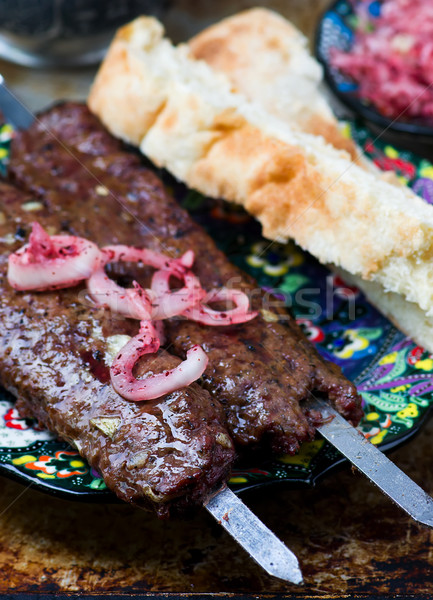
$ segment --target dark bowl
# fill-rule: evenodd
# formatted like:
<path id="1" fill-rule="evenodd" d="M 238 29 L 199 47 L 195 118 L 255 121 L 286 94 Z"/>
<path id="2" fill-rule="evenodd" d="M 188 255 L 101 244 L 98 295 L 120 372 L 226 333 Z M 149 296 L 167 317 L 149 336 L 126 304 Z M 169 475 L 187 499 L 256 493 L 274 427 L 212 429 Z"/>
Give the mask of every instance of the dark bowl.
<path id="1" fill-rule="evenodd" d="M 388 118 L 379 113 L 372 105 L 357 95 L 357 85 L 352 79 L 341 72 L 330 64 L 330 51 L 334 48 L 345 51 L 349 50 L 354 43 L 356 31 L 355 14 L 355 8 L 359 0 L 335 0 L 325 12 L 319 22 L 315 40 L 315 55 L 324 68 L 325 79 L 331 89 L 338 99 L 352 111 L 360 116 L 377 130 L 378 127 L 382 133 L 386 132 L 400 134 L 401 138 L 409 142 L 416 137 L 417 143 L 433 144 L 433 126 L 412 120 L 407 121 Z M 368 9 L 373 19 L 379 15 L 381 1 L 373 0 L 369 4 Z"/>

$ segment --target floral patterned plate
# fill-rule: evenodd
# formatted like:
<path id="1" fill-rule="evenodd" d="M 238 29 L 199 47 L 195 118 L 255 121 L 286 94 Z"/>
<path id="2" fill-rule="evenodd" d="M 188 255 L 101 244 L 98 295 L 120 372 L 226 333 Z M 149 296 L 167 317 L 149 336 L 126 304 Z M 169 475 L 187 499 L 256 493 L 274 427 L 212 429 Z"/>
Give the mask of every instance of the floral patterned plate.
<path id="1" fill-rule="evenodd" d="M 345 52 L 350 50 L 354 43 L 357 32 L 364 32 L 366 27 L 365 19 L 359 19 L 357 8 L 362 7 L 362 11 L 368 18 L 369 23 L 368 28 L 380 16 L 382 4 L 380 0 L 336 0 L 328 7 L 320 21 L 316 32 L 315 51 L 316 56 L 324 67 L 325 79 L 336 96 L 347 106 L 370 123 L 385 129 L 402 134 L 406 134 L 404 138 L 411 139 L 412 134 L 418 137 L 414 140 L 419 142 L 419 136 L 423 136 L 423 143 L 433 143 L 433 127 L 420 121 L 412 120 L 408 121 L 391 119 L 379 113 L 373 105 L 358 95 L 358 84 L 331 64 L 330 58 L 332 50 L 336 48 Z"/>
<path id="2" fill-rule="evenodd" d="M 264 288 L 275 291 L 278 299 L 290 307 L 307 335 L 325 357 L 341 366 L 347 377 L 354 381 L 363 397 L 365 414 L 359 428 L 370 441 L 386 450 L 408 441 L 420 428 L 433 406 L 433 355 L 411 342 L 369 304 L 358 290 L 346 284 L 293 244 L 284 245 L 274 244 L 262 238 L 258 224 L 239 208 L 206 199 L 197 193 L 189 191 L 163 174 L 167 184 L 196 219 L 205 226 L 216 241 L 234 263 L 254 276 Z M 0 397 L 0 471 L 45 491 L 85 500 L 109 501 L 114 499 L 101 478 L 77 452 L 48 432 L 36 429 L 32 422 L 21 419 L 14 408 L 13 398 L 4 392 Z M 297 456 L 281 456 L 267 462 L 237 465 L 229 484 L 236 491 L 277 482 L 298 486 L 312 485 L 323 475 L 343 461 L 340 453 L 322 439 L 304 444 Z M 394 170 L 405 184 L 409 185 L 429 203 L 433 203 L 433 164 L 379 142 L 375 143 L 369 131 L 355 123 L 346 123 L 346 130 L 380 168 Z M 2 168 L 6 170 L 9 143 L 14 131 L 5 124 L 0 130 L 0 159 Z"/>

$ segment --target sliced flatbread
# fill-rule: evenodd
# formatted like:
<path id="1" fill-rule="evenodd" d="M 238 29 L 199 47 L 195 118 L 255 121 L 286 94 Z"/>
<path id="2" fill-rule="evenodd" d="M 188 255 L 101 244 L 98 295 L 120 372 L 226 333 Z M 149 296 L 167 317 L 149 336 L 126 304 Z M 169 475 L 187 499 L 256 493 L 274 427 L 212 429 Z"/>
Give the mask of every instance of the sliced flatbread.
<path id="1" fill-rule="evenodd" d="M 297 130 L 234 90 L 234 86 L 225 75 L 217 73 L 202 61 L 194 60 L 185 46 L 175 47 L 164 37 L 162 25 L 152 18 L 139 18 L 119 31 L 98 74 L 89 98 L 89 106 L 114 134 L 140 146 L 143 153 L 192 187 L 210 196 L 219 197 L 241 204 L 262 223 L 265 237 L 281 241 L 291 238 L 324 263 L 331 263 L 365 279 L 378 282 L 388 291 L 392 291 L 417 304 L 428 316 L 433 314 L 433 262 L 433 210 L 410 190 L 382 180 L 351 162 L 349 154 L 326 143 L 323 138 Z"/>

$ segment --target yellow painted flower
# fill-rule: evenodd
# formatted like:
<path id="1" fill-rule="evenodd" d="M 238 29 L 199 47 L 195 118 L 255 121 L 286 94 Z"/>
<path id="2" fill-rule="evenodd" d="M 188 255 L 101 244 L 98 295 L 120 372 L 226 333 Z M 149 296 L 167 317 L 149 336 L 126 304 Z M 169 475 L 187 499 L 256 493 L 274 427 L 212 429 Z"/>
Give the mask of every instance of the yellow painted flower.
<path id="1" fill-rule="evenodd" d="M 428 178 L 433 180 L 433 165 L 429 165 L 421 168 L 419 172 L 420 176 L 423 177 Z"/>
<path id="2" fill-rule="evenodd" d="M 247 482 L 247 478 L 239 476 L 234 476 L 229 479 L 229 483 L 234 484 L 248 483 Z"/>
<path id="3" fill-rule="evenodd" d="M 415 368 L 423 370 L 429 372 L 433 370 L 433 358 L 430 357 L 425 359 L 417 361 L 414 365 Z"/>
<path id="4" fill-rule="evenodd" d="M 396 416 L 401 419 L 407 419 L 407 418 L 411 419 L 416 417 L 419 415 L 419 411 L 418 406 L 414 403 L 409 403 L 405 408 L 401 410 L 396 413 Z"/>
<path id="5" fill-rule="evenodd" d="M 365 415 L 365 418 L 369 421 L 374 421 L 379 419 L 380 417 L 380 415 L 376 412 L 370 412 Z"/>
<path id="6" fill-rule="evenodd" d="M 283 245 L 279 244 L 271 244 L 268 242 L 259 242 L 252 245 L 251 252 L 246 258 L 246 262 L 252 267 L 257 268 L 261 268 L 265 274 L 274 277 L 280 277 L 288 273 L 291 267 L 299 266 L 303 261 L 302 253 L 292 244 Z"/>
<path id="7" fill-rule="evenodd" d="M 389 145 L 387 145 L 386 147 L 385 145 L 384 151 L 385 155 L 390 158 L 395 159 L 399 157 L 399 152 L 393 147 Z"/>
<path id="8" fill-rule="evenodd" d="M 398 354 L 397 350 L 393 352 L 386 355 L 379 361 L 379 365 L 384 365 L 396 363 L 395 362 L 397 358 Z"/>
<path id="9" fill-rule="evenodd" d="M 384 429 L 386 430 L 379 431 L 381 432 L 374 436 L 369 439 L 370 442 L 376 445 L 382 443 L 385 437 L 388 433 L 388 430 Z"/>
<path id="10" fill-rule="evenodd" d="M 346 345 L 342 350 L 335 350 L 334 353 L 336 356 L 342 359 L 347 359 L 352 358 L 355 353 L 366 349 L 369 345 L 369 340 L 365 337 L 360 335 L 357 330 L 351 329 L 345 330 L 344 337 L 350 340 L 350 343 Z"/>
<path id="11" fill-rule="evenodd" d="M 285 455 L 277 459 L 285 464 L 298 465 L 307 468 L 310 464 L 312 460 L 318 453 L 325 443 L 324 440 L 316 440 L 312 442 L 305 442 L 302 444 L 298 453 L 294 455 Z"/>
<path id="12" fill-rule="evenodd" d="M 20 457 L 12 459 L 12 463 L 15 465 L 20 466 L 18 465 L 23 465 L 29 462 L 33 462 L 37 460 L 37 457 L 32 455 L 25 455 Z"/>
<path id="13" fill-rule="evenodd" d="M 411 384 L 404 384 L 406 385 L 395 386 L 397 387 L 390 388 L 390 391 L 394 393 L 403 392 L 410 388 L 411 386 Z"/>

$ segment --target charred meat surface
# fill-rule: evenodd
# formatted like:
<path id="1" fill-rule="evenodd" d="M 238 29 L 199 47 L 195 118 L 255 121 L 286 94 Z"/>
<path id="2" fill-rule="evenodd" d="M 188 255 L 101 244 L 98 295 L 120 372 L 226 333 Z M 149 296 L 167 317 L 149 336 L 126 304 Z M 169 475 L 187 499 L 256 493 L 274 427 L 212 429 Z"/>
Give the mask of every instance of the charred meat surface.
<path id="1" fill-rule="evenodd" d="M 60 231 L 61 206 L 53 210 L 43 204 L 29 206 L 29 195 L 0 181 L 1 212 L 0 242 L 0 380 L 2 385 L 18 398 L 17 407 L 23 415 L 33 417 L 76 447 L 92 466 L 99 470 L 108 486 L 122 499 L 143 507 L 153 508 L 161 518 L 201 505 L 207 497 L 227 480 L 234 457 L 234 447 L 226 429 L 223 410 L 207 391 L 195 384 L 152 402 L 127 402 L 115 392 L 109 381 L 109 366 L 112 354 L 110 347 L 122 336 L 137 335 L 138 322 L 118 318 L 105 309 L 98 308 L 83 300 L 87 296 L 84 286 L 41 293 L 15 292 L 8 283 L 6 276 L 8 255 L 22 246 L 31 229 L 30 222 L 36 219 L 50 232 Z M 177 365 L 181 359 L 163 351 L 158 354 L 142 358 L 137 367 L 137 377 L 143 376 L 150 371 L 159 372 Z M 110 223 L 114 231 L 122 219 L 108 204 L 101 203 L 99 207 L 102 220 Z M 87 211 L 84 204 L 72 206 L 78 233 L 80 220 L 87 221 Z M 102 238 L 95 231 L 91 234 L 95 242 L 107 242 L 107 231 Z M 87 233 L 84 224 L 80 233 Z"/>
<path id="2" fill-rule="evenodd" d="M 339 368 L 323 359 L 305 338 L 293 319 L 283 312 L 263 311 L 263 294 L 251 278 L 232 265 L 207 234 L 165 190 L 159 179 L 142 164 L 137 156 L 125 150 L 120 142 L 111 136 L 85 106 L 66 102 L 38 116 L 38 120 L 28 131 L 18 134 L 13 142 L 10 169 L 11 178 L 17 185 L 41 198 L 53 211 L 57 211 L 64 230 L 109 243 L 126 239 L 130 245 L 143 246 L 177 256 L 192 248 L 196 256 L 195 271 L 206 290 L 226 285 L 243 289 L 252 297 L 253 308 L 261 311 L 258 317 L 248 323 L 225 328 L 202 326 L 190 321 L 174 320 L 167 324 L 166 331 L 170 351 L 184 357 L 186 350 L 193 344 L 201 344 L 209 356 L 209 364 L 201 383 L 224 407 L 231 436 L 240 449 L 266 447 L 276 452 L 295 452 L 302 441 L 313 438 L 315 420 L 303 411 L 302 402 L 312 394 L 319 394 L 329 400 L 345 418 L 356 424 L 361 417 L 360 398 L 355 388 L 342 374 Z M 114 227 L 109 215 L 116 212 L 121 216 Z M 79 220 L 82 214 L 88 214 L 84 224 Z M 103 210 L 104 203 L 112 208 Z"/>

